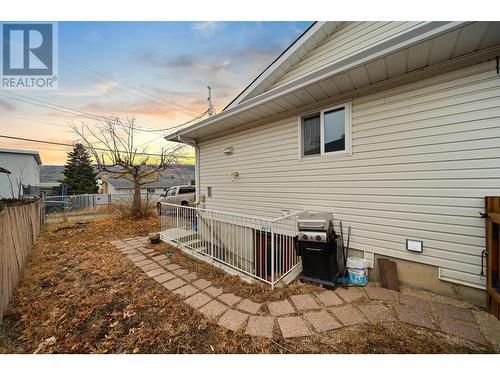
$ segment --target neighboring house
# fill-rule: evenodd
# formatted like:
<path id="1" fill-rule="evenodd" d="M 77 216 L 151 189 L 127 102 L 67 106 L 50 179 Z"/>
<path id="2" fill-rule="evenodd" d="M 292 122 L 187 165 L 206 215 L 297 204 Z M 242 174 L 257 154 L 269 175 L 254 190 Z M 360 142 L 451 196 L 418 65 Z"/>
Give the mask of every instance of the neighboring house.
<path id="1" fill-rule="evenodd" d="M 134 186 L 133 182 L 127 179 L 123 178 L 111 178 L 102 178 L 101 193 L 106 194 L 132 194 Z M 169 187 L 175 185 L 176 179 L 163 179 L 158 181 L 154 181 L 141 185 L 141 194 L 153 194 L 158 195 L 166 192 Z"/>
<path id="2" fill-rule="evenodd" d="M 408 284 L 484 303 L 485 280 L 481 275 L 481 254 L 485 246 L 485 224 L 479 213 L 484 211 L 484 196 L 500 194 L 500 22 L 316 22 L 306 31 L 219 114 L 167 135 L 165 140 L 182 142 L 195 146 L 197 196 L 206 195 L 205 208 L 272 217 L 279 216 L 283 210 L 303 209 L 334 212 L 335 220 L 352 227 L 351 253 L 369 258 L 389 257 L 397 261 L 400 279 Z M 419 253 L 406 250 L 406 239 L 423 240 L 423 251 Z"/>
<path id="3" fill-rule="evenodd" d="M 0 173 L 0 198 L 17 198 L 24 195 L 31 195 L 35 193 L 38 188 L 40 181 L 40 174 L 39 167 L 42 163 L 38 151 L 18 149 L 0 148 L 0 166 L 9 171 L 10 174 Z"/>

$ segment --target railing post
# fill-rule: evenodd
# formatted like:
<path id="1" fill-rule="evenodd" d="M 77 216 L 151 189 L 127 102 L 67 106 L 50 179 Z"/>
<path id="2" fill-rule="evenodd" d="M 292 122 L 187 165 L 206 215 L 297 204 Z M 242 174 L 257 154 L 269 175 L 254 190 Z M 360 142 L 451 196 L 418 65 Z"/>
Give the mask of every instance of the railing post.
<path id="1" fill-rule="evenodd" d="M 211 257 L 213 257 L 214 249 L 214 234 L 213 217 L 214 213 L 212 212 L 211 211 L 210 229 L 210 253 Z"/>
<path id="2" fill-rule="evenodd" d="M 274 226 L 272 223 L 270 228 L 271 232 L 271 282 L 272 290 L 274 290 L 274 286 L 275 266 L 275 250 L 274 231 Z"/>
<path id="3" fill-rule="evenodd" d="M 176 205 L 176 229 L 179 229 L 179 207 L 180 206 Z"/>

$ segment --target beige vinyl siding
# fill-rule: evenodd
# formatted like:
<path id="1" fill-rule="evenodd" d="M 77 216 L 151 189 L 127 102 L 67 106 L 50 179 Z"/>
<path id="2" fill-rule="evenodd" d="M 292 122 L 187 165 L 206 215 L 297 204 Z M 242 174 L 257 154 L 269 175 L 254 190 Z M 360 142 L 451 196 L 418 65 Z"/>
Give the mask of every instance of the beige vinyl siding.
<path id="1" fill-rule="evenodd" d="M 421 22 L 350 22 L 339 30 L 324 40 L 324 42 L 306 55 L 288 71 L 275 81 L 271 88 L 274 88 L 320 68 L 384 41 L 423 23 Z"/>
<path id="2" fill-rule="evenodd" d="M 274 217 L 281 216 L 282 210 L 305 209 L 335 212 L 336 224 L 341 219 L 345 227 L 352 226 L 351 248 L 439 266 L 444 276 L 470 285 L 483 286 L 483 281 L 479 277 L 481 252 L 484 248 L 484 221 L 478 214 L 484 210 L 484 195 L 500 195 L 500 81 L 493 62 L 489 62 L 352 100 L 352 155 L 298 158 L 298 120 L 295 116 L 200 143 L 200 190 L 205 195 L 208 186 L 212 186 L 212 198 L 207 198 L 207 208 Z M 406 238 L 423 240 L 424 254 L 414 254 L 405 250 Z M 225 147 L 234 147 L 233 155 L 222 155 Z M 237 170 L 239 175 L 232 183 L 230 173 Z"/>

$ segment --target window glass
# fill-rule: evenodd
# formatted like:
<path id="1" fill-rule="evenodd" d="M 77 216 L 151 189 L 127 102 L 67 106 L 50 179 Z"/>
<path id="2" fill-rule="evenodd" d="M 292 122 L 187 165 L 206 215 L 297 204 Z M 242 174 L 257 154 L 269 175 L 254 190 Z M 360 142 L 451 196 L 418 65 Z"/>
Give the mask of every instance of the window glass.
<path id="1" fill-rule="evenodd" d="M 302 126 L 303 152 L 304 156 L 320 154 L 320 114 L 302 118 Z"/>
<path id="2" fill-rule="evenodd" d="M 180 188 L 179 189 L 179 194 L 183 194 L 194 193 L 195 191 L 195 187 L 182 187 Z"/>
<path id="3" fill-rule="evenodd" d="M 330 111 L 324 113 L 324 153 L 330 152 L 341 151 L 345 150 L 345 108 L 341 108 Z"/>

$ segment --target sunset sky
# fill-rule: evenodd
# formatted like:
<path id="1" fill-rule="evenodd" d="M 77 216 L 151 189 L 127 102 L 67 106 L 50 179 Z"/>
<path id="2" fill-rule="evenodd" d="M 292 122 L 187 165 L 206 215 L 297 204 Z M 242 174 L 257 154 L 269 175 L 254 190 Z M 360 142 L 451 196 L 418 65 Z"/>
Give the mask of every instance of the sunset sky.
<path id="1" fill-rule="evenodd" d="M 211 85 L 216 109 L 220 111 L 232 99 L 309 26 L 311 22 L 60 22 L 58 26 L 59 42 L 59 89 L 52 91 L 0 91 L 0 134 L 69 143 L 77 140 L 67 122 L 95 123 L 91 115 L 120 117 L 135 116 L 138 125 L 147 128 L 166 128 L 190 120 L 207 109 L 207 86 Z M 10 140 L 0 138 L 0 147 L 26 148 L 40 150 L 43 164 L 65 164 L 67 147 Z M 149 152 L 157 151 L 166 144 L 159 133 L 139 132 L 136 143 L 149 143 Z M 75 109 L 86 113 L 75 114 Z"/>

